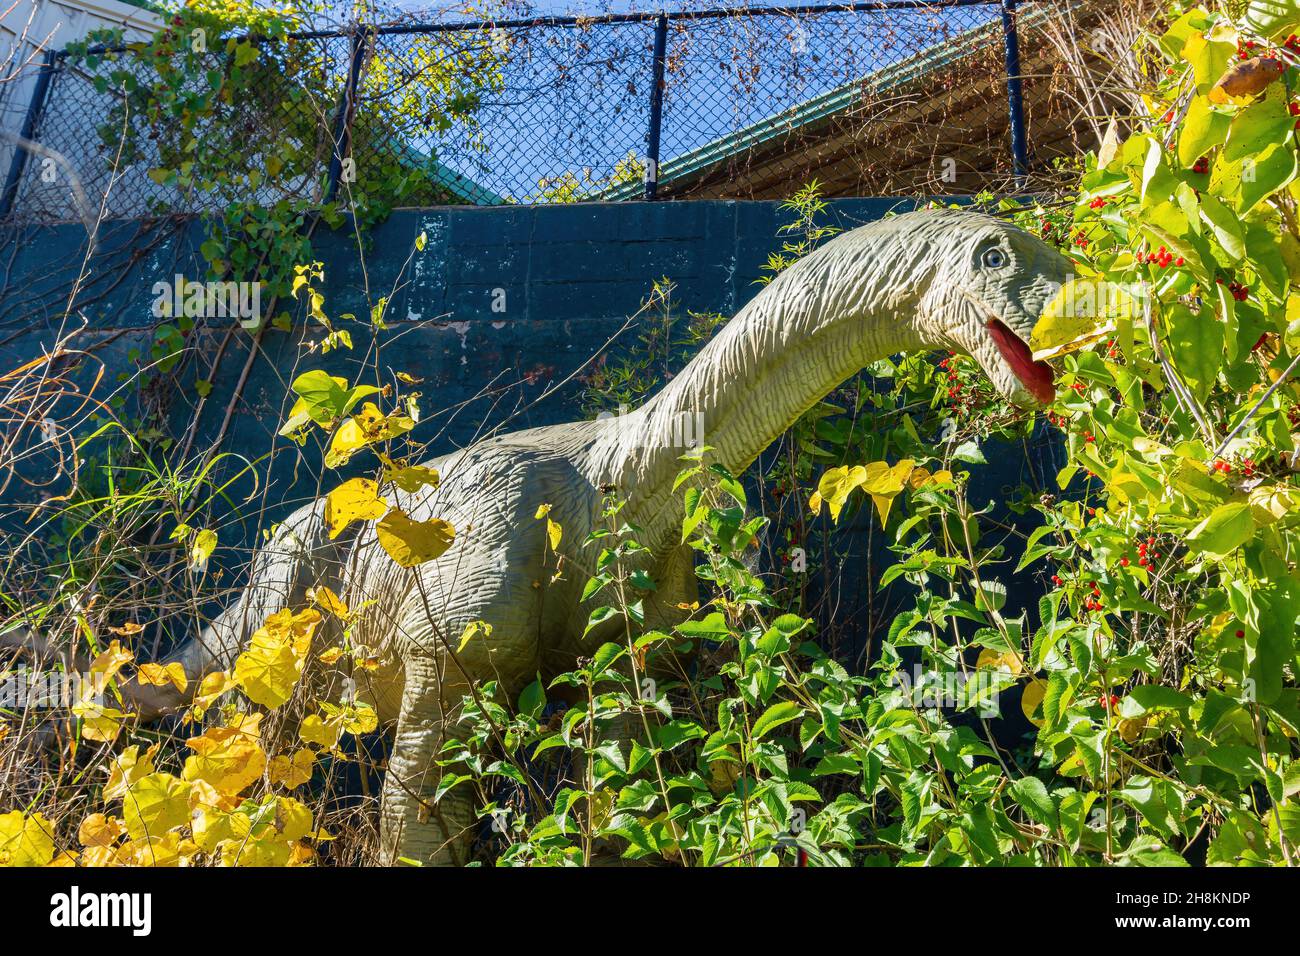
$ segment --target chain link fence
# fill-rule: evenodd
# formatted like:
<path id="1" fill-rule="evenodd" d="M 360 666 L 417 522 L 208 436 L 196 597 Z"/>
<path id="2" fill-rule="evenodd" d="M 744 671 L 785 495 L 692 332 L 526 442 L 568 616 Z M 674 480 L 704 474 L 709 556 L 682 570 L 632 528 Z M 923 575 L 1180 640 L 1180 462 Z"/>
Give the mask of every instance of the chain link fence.
<path id="1" fill-rule="evenodd" d="M 46 58 L 21 134 L 38 145 L 14 152 L 0 199 L 0 217 L 32 222 L 213 212 L 236 200 L 325 202 L 361 198 L 391 206 L 607 201 L 682 198 L 781 198 L 815 178 L 828 196 L 964 193 L 1019 188 L 1050 157 L 1034 143 L 1035 126 L 1059 126 L 1046 48 L 1023 39 L 1052 9 L 1048 3 L 889 0 L 836 7 L 728 10 L 470 23 L 403 24 L 304 34 L 278 41 L 226 42 L 152 58 L 135 50 L 61 51 Z M 234 70 L 240 78 L 239 96 L 212 94 Z M 208 160 L 200 169 L 185 165 L 198 142 Z"/>

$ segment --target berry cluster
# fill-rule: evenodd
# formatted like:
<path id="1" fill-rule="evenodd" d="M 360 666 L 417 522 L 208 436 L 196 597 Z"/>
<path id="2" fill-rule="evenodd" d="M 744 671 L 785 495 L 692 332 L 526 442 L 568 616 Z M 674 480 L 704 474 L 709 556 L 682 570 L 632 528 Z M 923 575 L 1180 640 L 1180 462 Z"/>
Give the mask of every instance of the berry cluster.
<path id="1" fill-rule="evenodd" d="M 1298 40 L 1296 34 L 1291 34 L 1283 44 L 1283 49 L 1295 55 L 1300 55 L 1300 40 Z"/>
<path id="2" fill-rule="evenodd" d="M 1113 694 L 1108 695 L 1103 694 L 1098 697 L 1098 702 L 1100 706 L 1109 711 L 1118 706 L 1120 698 Z"/>
<path id="3" fill-rule="evenodd" d="M 1086 611 L 1099 611 L 1103 610 L 1103 603 L 1101 599 L 1101 593 L 1097 582 L 1091 583 L 1091 592 L 1085 599 L 1083 606 Z"/>
<path id="4" fill-rule="evenodd" d="M 1137 260 L 1139 264 L 1146 263 L 1155 263 L 1160 269 L 1168 268 L 1171 264 L 1181 268 L 1185 263 L 1185 258 L 1180 256 L 1176 257 L 1167 251 L 1166 247 L 1162 246 L 1154 253 L 1137 252 Z"/>
<path id="5" fill-rule="evenodd" d="M 1089 209 L 1095 210 L 1104 208 L 1107 204 L 1107 200 L 1101 196 L 1091 201 L 1089 205 Z"/>
<path id="6" fill-rule="evenodd" d="M 1138 558 L 1138 565 L 1149 570 L 1154 570 L 1154 560 L 1161 558 L 1161 553 L 1149 550 L 1155 547 L 1155 536 L 1149 536 L 1145 541 L 1139 542 L 1137 546 Z M 1120 562 L 1122 566 L 1128 566 L 1129 559 L 1125 556 Z"/>
<path id="7" fill-rule="evenodd" d="M 1119 354 L 1117 343 L 1114 339 L 1109 339 L 1106 344 L 1107 346 L 1106 355 L 1110 358 L 1116 358 Z"/>
<path id="8" fill-rule="evenodd" d="M 1205 174 L 1209 172 L 1209 161 L 1208 157 L 1200 157 L 1192 167 L 1192 172 L 1198 174 Z"/>
<path id="9" fill-rule="evenodd" d="M 1221 473 L 1227 476 L 1232 474 L 1234 470 L 1232 463 L 1222 459 L 1216 459 L 1211 466 L 1211 471 L 1215 473 Z M 1256 465 L 1252 458 L 1244 458 L 1239 465 L 1241 475 L 1246 478 L 1251 478 L 1255 476 L 1256 472 Z"/>
<path id="10" fill-rule="evenodd" d="M 1073 241 L 1074 245 L 1082 249 L 1086 249 L 1089 244 L 1089 240 L 1084 233 L 1081 231 L 1074 236 Z"/>
<path id="11" fill-rule="evenodd" d="M 973 412 L 980 402 L 976 384 L 962 381 L 959 366 L 959 358 L 950 352 L 949 357 L 940 362 L 940 368 L 945 373 L 944 378 L 947 382 L 947 393 L 950 411 L 959 417 Z"/>
<path id="12" fill-rule="evenodd" d="M 1228 283 L 1228 289 L 1234 300 L 1243 302 L 1249 300 L 1250 295 L 1248 287 L 1236 281 Z M 1225 281 L 1220 277 L 1215 280 L 1216 284 L 1223 285 Z"/>

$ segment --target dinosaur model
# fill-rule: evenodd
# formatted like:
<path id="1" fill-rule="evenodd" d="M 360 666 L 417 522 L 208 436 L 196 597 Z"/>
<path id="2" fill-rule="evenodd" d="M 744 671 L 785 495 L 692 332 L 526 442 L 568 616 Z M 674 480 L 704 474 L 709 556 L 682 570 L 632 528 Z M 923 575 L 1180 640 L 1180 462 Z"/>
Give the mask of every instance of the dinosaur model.
<path id="1" fill-rule="evenodd" d="M 254 558 L 249 582 L 237 601 L 171 657 L 184 665 L 192 687 L 206 672 L 229 666 L 267 616 L 285 607 L 302 607 L 308 587 L 328 584 L 352 607 L 364 606 L 353 637 L 391 660 L 358 691 L 396 733 L 381 798 L 381 851 L 388 862 L 403 857 L 441 865 L 460 862 L 476 823 L 470 798 L 456 789 L 433 801 L 441 771 L 435 760 L 472 681 L 496 679 L 511 698 L 536 677 L 560 673 L 608 638 L 599 628 L 583 640 L 589 608 L 581 601 L 581 574 L 542 587 L 545 525 L 534 517 L 540 504 L 549 503 L 568 540 L 582 541 L 599 518 L 603 486 L 613 484 L 627 503 L 623 516 L 644 531 L 640 539 L 650 550 L 658 604 L 646 610 L 649 624 L 697 596 L 692 552 L 680 543 L 680 506 L 673 501 L 673 481 L 680 469 L 682 419 L 701 421 L 712 458 L 737 475 L 809 408 L 863 367 L 882 357 L 912 350 L 948 348 L 973 356 L 1002 395 L 1021 406 L 1052 401 L 1052 371 L 1032 358 L 1026 342 L 1038 315 L 1072 271 L 1066 259 L 1036 238 L 998 219 L 962 211 L 929 209 L 882 220 L 841 234 L 785 271 L 742 309 L 690 363 L 644 406 L 618 418 L 542 427 L 487 439 L 426 463 L 444 476 L 438 488 L 387 497 L 416 521 L 442 517 L 458 529 L 454 544 L 444 555 L 413 570 L 400 567 L 380 548 L 373 525 L 333 542 L 325 532 L 323 499 L 302 507 L 282 522 L 272 540 Z M 133 684 L 127 689 L 141 715 L 161 713 L 185 704 L 175 690 Z M 492 633 L 454 651 L 463 627 L 477 619 L 492 624 Z"/>

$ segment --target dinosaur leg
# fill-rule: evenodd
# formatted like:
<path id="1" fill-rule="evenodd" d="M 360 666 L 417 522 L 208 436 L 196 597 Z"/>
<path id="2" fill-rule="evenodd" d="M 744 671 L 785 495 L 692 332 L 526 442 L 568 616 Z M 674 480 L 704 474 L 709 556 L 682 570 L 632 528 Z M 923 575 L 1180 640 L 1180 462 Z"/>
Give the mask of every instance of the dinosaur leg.
<path id="1" fill-rule="evenodd" d="M 442 675 L 433 672 L 438 663 L 425 657 L 407 661 L 405 687 L 396 734 L 383 784 L 380 814 L 380 852 L 383 865 L 396 865 L 402 858 L 428 865 L 465 865 L 476 824 L 472 794 L 460 786 L 436 801 L 434 796 L 445 769 L 436 765 L 443 743 L 456 731 L 455 709 L 460 701 L 453 685 L 443 683 Z"/>

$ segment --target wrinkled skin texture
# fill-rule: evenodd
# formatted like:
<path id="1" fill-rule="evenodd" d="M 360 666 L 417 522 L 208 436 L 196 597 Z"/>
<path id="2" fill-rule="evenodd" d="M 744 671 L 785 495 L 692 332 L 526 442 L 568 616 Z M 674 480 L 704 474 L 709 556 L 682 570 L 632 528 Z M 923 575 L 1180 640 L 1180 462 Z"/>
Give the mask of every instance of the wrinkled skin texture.
<path id="1" fill-rule="evenodd" d="M 433 805 L 439 774 L 434 757 L 457 724 L 459 704 L 471 681 L 498 680 L 511 700 L 539 674 L 546 680 L 614 635 L 600 627 L 582 639 L 589 608 L 579 600 L 592 558 L 578 547 L 598 520 L 602 483 L 612 483 L 629 503 L 625 516 L 643 529 L 658 587 L 647 624 L 672 625 L 675 605 L 697 598 L 691 553 L 679 545 L 680 506 L 670 489 L 683 453 L 683 424 L 700 421 L 714 458 L 737 474 L 811 406 L 867 364 L 887 355 L 924 348 L 950 348 L 973 355 L 1005 398 L 1025 406 L 1046 398 L 1040 381 L 1036 396 L 1017 375 L 987 325 L 997 319 L 1021 343 L 1069 270 L 1068 261 L 1035 238 L 1001 221 L 948 209 L 907 214 L 846 232 L 787 270 L 740 312 L 662 392 L 640 409 L 620 418 L 539 428 L 485 440 L 427 463 L 443 474 L 441 487 L 412 495 L 389 490 L 388 499 L 419 521 L 441 516 L 457 528 L 455 544 L 437 560 L 408 571 L 396 566 L 379 546 L 372 526 L 331 542 L 324 533 L 321 500 L 292 513 L 257 557 L 242 598 L 178 653 L 194 686 L 203 672 L 229 665 L 267 615 L 283 607 L 302 607 L 309 586 L 328 584 L 353 608 L 369 600 L 353 639 L 376 649 L 391 663 L 359 684 L 358 693 L 397 734 L 381 797 L 381 851 L 386 862 L 405 857 L 431 864 L 463 863 L 475 821 L 468 797 L 455 790 Z M 545 502 L 563 528 L 568 566 L 562 580 L 548 584 L 554 568 L 543 564 L 545 525 L 534 513 Z M 143 713 L 181 705 L 168 689 L 134 686 L 133 693 Z M 492 635 L 453 652 L 467 622 L 491 622 Z"/>

